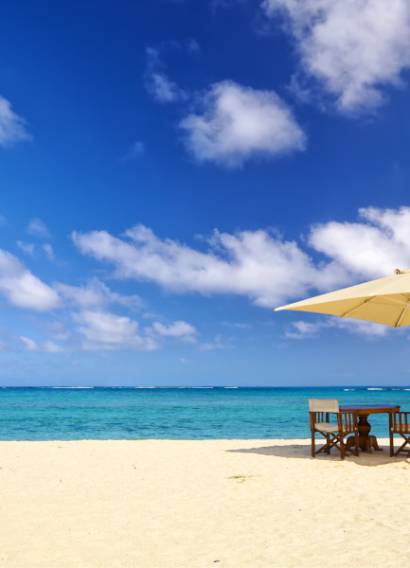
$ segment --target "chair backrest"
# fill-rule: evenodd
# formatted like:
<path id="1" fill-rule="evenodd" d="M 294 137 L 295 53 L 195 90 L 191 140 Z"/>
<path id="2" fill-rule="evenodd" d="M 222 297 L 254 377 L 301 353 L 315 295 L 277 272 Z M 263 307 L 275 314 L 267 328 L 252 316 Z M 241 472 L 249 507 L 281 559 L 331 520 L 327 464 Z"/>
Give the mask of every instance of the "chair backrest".
<path id="1" fill-rule="evenodd" d="M 320 412 L 339 413 L 339 405 L 338 400 L 330 399 L 309 399 L 309 412 Z"/>
<path id="2" fill-rule="evenodd" d="M 392 415 L 392 426 L 391 430 L 396 433 L 410 433 L 410 412 L 394 412 Z"/>

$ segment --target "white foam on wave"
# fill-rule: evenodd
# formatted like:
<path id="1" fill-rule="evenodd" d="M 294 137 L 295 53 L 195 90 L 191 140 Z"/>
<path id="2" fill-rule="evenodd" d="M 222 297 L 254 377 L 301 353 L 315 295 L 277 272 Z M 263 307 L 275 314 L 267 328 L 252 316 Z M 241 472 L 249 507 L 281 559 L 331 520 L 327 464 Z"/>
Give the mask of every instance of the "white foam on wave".
<path id="1" fill-rule="evenodd" d="M 49 388 L 54 389 L 64 389 L 68 390 L 81 389 L 93 389 L 97 387 L 91 386 L 54 386 Z"/>
<path id="2" fill-rule="evenodd" d="M 354 391 L 357 389 L 351 388 L 345 388 L 342 390 L 347 391 Z"/>
<path id="3" fill-rule="evenodd" d="M 216 387 L 210 386 L 180 386 L 176 387 L 172 387 L 170 388 L 175 388 L 180 390 L 184 390 L 201 389 L 213 389 Z"/>
<path id="4" fill-rule="evenodd" d="M 386 390 L 380 387 L 370 387 L 366 389 L 369 391 L 381 391 Z"/>

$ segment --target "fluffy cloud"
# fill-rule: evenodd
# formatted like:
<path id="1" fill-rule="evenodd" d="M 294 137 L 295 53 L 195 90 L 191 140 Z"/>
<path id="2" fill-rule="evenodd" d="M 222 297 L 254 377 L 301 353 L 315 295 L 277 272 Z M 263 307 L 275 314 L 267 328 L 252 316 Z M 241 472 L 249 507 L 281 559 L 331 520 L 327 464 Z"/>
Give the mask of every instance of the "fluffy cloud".
<path id="1" fill-rule="evenodd" d="M 29 351 L 37 351 L 38 349 L 38 343 L 30 338 L 24 336 L 20 336 L 20 339 L 25 349 Z"/>
<path id="2" fill-rule="evenodd" d="M 116 304 L 125 307 L 136 309 L 142 307 L 142 301 L 140 297 L 136 295 L 123 295 L 113 291 L 105 284 L 97 278 L 93 278 L 84 285 L 80 286 L 69 285 L 62 283 L 55 284 L 55 288 L 60 294 L 64 298 L 70 303 L 72 303 L 83 308 L 90 308 L 101 307 L 108 304 Z"/>
<path id="3" fill-rule="evenodd" d="M 406 207 L 398 209 L 379 209 L 371 208 L 359 209 L 359 221 L 354 223 L 332 221 L 313 227 L 310 234 L 309 243 L 315 250 L 331 258 L 355 278 L 367 279 L 392 274 L 395 268 L 405 268 L 410 267 L 410 208 Z"/>
<path id="4" fill-rule="evenodd" d="M 32 256 L 34 253 L 35 248 L 35 244 L 30 242 L 26 242 L 19 240 L 16 243 L 18 248 L 23 251 L 23 252 Z"/>
<path id="5" fill-rule="evenodd" d="M 407 0 L 304 0 L 264 0 L 262 5 L 269 16 L 283 15 L 287 28 L 294 38 L 302 69 L 306 76 L 314 78 L 329 93 L 333 96 L 340 111 L 349 113 L 372 109 L 383 103 L 384 97 L 383 89 L 387 86 L 401 86 L 403 72 L 410 67 L 410 4 Z"/>
<path id="6" fill-rule="evenodd" d="M 30 221 L 27 227 L 27 232 L 31 235 L 40 238 L 46 239 L 50 238 L 50 234 L 48 228 L 42 220 L 38 218 L 34 218 L 30 220 Z"/>
<path id="7" fill-rule="evenodd" d="M 169 337 L 173 338 L 180 339 L 187 342 L 194 343 L 197 341 L 197 331 L 194 326 L 184 321 L 179 320 L 169 324 L 164 324 L 160 322 L 154 322 L 152 325 L 152 332 L 157 335 L 164 337 Z"/>
<path id="8" fill-rule="evenodd" d="M 31 137 L 26 128 L 25 120 L 14 112 L 9 101 L 3 97 L 0 96 L 0 146 L 7 147 L 21 141 L 29 140 Z"/>
<path id="9" fill-rule="evenodd" d="M 374 339 L 384 337 L 390 332 L 390 328 L 382 325 L 370 322 L 351 319 L 344 319 L 331 317 L 322 319 L 316 322 L 310 322 L 302 320 L 292 322 L 285 333 L 285 337 L 289 339 L 301 340 L 316 337 L 323 331 L 327 331 L 332 328 L 342 330 L 352 334 L 364 336 L 370 339 Z"/>
<path id="10" fill-rule="evenodd" d="M 12 304 L 21 308 L 28 308 L 41 311 L 48 310 L 58 307 L 60 300 L 57 292 L 34 275 L 13 255 L 5 251 L 0 249 L 0 291 L 8 300 Z"/>
<path id="11" fill-rule="evenodd" d="M 291 323 L 290 328 L 285 332 L 285 337 L 289 339 L 303 339 L 315 336 L 318 332 L 320 328 L 320 324 L 317 324 L 300 320 Z"/>
<path id="12" fill-rule="evenodd" d="M 146 89 L 157 102 L 164 103 L 170 103 L 186 99 L 188 94 L 167 76 L 163 69 L 163 64 L 160 58 L 159 51 L 153 48 L 146 48 L 146 61 L 145 84 Z"/>
<path id="13" fill-rule="evenodd" d="M 20 340 L 25 350 L 35 352 L 57 353 L 63 351 L 62 347 L 54 342 L 49 340 L 42 343 L 38 343 L 38 342 L 28 337 L 24 336 L 20 336 Z"/>
<path id="14" fill-rule="evenodd" d="M 247 296 L 258 305 L 272 307 L 288 298 L 303 295 L 310 287 L 328 288 L 340 282 L 343 270 L 330 264 L 316 268 L 311 259 L 295 242 L 283 240 L 278 236 L 262 230 L 241 232 L 234 234 L 215 232 L 207 250 L 203 251 L 169 240 L 160 240 L 149 228 L 139 225 L 126 232 L 127 239 L 120 239 L 104 231 L 96 231 L 83 234 L 73 233 L 73 240 L 81 252 L 115 264 L 117 276 L 155 282 L 167 289 L 177 292 L 198 292 L 204 294 L 234 294 Z"/>
<path id="15" fill-rule="evenodd" d="M 262 91 L 242 86 L 232 81 L 223 81 L 212 86 L 198 101 L 198 112 L 190 114 L 181 121 L 180 126 L 184 133 L 186 146 L 198 161 L 203 162 L 208 161 L 230 167 L 240 166 L 245 160 L 255 156 L 266 156 L 270 157 L 296 150 L 304 150 L 306 141 L 305 136 L 286 104 L 272 91 Z"/>
<path id="16" fill-rule="evenodd" d="M 158 349 L 165 339 L 172 338 L 176 340 L 193 344 L 197 343 L 197 331 L 195 327 L 184 321 L 179 320 L 166 324 L 155 322 L 150 326 L 142 328 L 137 321 L 127 316 L 119 315 L 101 307 L 89 307 L 70 314 L 75 326 L 69 332 L 60 321 L 49 327 L 52 332 L 52 339 L 38 341 L 26 336 L 21 335 L 18 339 L 25 351 L 56 353 L 66 351 L 100 351 L 129 350 L 150 351 Z M 92 300 L 84 302 L 92 304 Z M 64 348 L 60 343 L 64 342 Z"/>
<path id="17" fill-rule="evenodd" d="M 349 319 L 332 318 L 330 321 L 330 326 L 346 331 L 350 333 L 368 337 L 373 338 L 383 337 L 390 333 L 391 329 L 383 325 L 371 322 Z"/>
<path id="18" fill-rule="evenodd" d="M 368 208 L 359 210 L 359 220 L 355 222 L 337 222 L 333 221 L 312 227 L 305 244 L 285 240 L 279 235 L 263 230 L 243 231 L 232 234 L 215 231 L 207 246 L 202 250 L 168 239 L 160 239 L 147 227 L 138 225 L 126 232 L 123 239 L 104 231 L 94 231 L 82 234 L 74 232 L 73 241 L 82 253 L 113 264 L 118 277 L 154 282 L 172 292 L 197 292 L 205 295 L 218 294 L 233 294 L 246 296 L 257 305 L 271 308 L 288 300 L 303 297 L 310 293 L 327 290 L 370 278 L 391 274 L 396 267 L 403 268 L 410 267 L 410 207 L 395 210 Z"/>
<path id="19" fill-rule="evenodd" d="M 32 242 L 28 242 L 19 240 L 16 243 L 17 247 L 25 253 L 31 256 L 35 256 L 35 254 L 39 252 L 45 256 L 48 260 L 52 261 L 55 259 L 54 250 L 51 244 L 47 243 L 42 244 L 38 245 Z"/>
<path id="20" fill-rule="evenodd" d="M 75 321 L 78 325 L 78 330 L 84 339 L 83 348 L 93 350 L 103 349 L 107 350 L 126 349 L 130 348 L 140 350 L 150 351 L 157 348 L 157 343 L 152 337 L 140 335 L 138 323 L 126 316 L 117 315 L 107 311 L 99 310 L 83 310 L 73 316 Z"/>
<path id="21" fill-rule="evenodd" d="M 54 250 L 51 244 L 47 243 L 45 243 L 44 245 L 43 243 L 42 249 L 45 255 L 48 259 L 48 260 L 53 261 L 55 258 Z"/>

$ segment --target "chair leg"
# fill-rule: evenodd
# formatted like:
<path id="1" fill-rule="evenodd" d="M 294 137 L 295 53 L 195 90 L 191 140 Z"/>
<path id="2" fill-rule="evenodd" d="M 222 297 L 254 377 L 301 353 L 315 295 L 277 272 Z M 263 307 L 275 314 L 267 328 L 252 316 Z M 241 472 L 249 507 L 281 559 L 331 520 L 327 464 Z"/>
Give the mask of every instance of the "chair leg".
<path id="1" fill-rule="evenodd" d="M 402 434 L 401 435 L 404 440 L 405 440 L 404 442 L 398 449 L 394 454 L 396 457 L 400 452 L 404 452 L 409 454 L 410 456 L 410 450 L 404 450 L 405 446 L 410 445 L 410 437 L 407 437 Z"/>
<path id="2" fill-rule="evenodd" d="M 326 446 L 327 446 L 325 451 L 326 451 L 327 454 L 330 454 L 330 437 L 328 434 L 326 437 Z"/>
<path id="3" fill-rule="evenodd" d="M 394 435 L 392 429 L 392 417 L 390 413 L 389 415 L 389 432 L 390 450 L 390 457 L 393 457 L 394 455 Z"/>
<path id="4" fill-rule="evenodd" d="M 357 430 L 355 433 L 355 455 L 358 456 L 359 456 L 359 434 Z"/>
<path id="5" fill-rule="evenodd" d="M 340 442 L 340 456 L 341 460 L 344 460 L 345 458 L 346 451 L 346 447 L 342 439 Z"/>
<path id="6" fill-rule="evenodd" d="M 315 455 L 315 433 L 313 430 L 311 433 L 311 455 L 314 459 Z"/>
<path id="7" fill-rule="evenodd" d="M 392 432 L 390 432 L 390 457 L 393 457 L 394 455 L 394 436 Z"/>

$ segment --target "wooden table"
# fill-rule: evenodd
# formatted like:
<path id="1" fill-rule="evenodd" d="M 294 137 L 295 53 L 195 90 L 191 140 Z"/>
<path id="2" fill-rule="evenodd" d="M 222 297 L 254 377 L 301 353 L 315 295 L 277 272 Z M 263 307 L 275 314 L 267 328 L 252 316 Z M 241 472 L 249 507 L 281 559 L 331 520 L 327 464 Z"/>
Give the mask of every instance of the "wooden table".
<path id="1" fill-rule="evenodd" d="M 372 449 L 379 451 L 383 450 L 378 445 L 376 436 L 370 434 L 371 426 L 367 419 L 370 414 L 386 413 L 390 415 L 393 413 L 400 411 L 400 406 L 396 405 L 360 404 L 353 405 L 341 405 L 340 410 L 354 413 L 358 418 L 359 441 L 359 445 L 362 451 L 369 451 Z M 348 438 L 348 446 L 354 445 L 354 437 Z M 390 417 L 389 415 L 389 425 L 390 423 Z"/>

